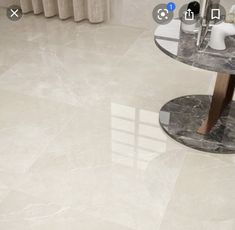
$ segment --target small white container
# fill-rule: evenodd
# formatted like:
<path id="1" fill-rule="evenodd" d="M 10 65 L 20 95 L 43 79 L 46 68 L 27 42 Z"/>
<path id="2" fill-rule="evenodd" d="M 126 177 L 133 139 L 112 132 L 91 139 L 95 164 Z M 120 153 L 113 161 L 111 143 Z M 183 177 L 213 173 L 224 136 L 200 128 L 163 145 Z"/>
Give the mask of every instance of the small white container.
<path id="1" fill-rule="evenodd" d="M 195 34 L 198 32 L 199 28 L 199 23 L 197 22 L 193 24 L 187 24 L 183 22 L 181 24 L 181 30 L 186 33 Z"/>

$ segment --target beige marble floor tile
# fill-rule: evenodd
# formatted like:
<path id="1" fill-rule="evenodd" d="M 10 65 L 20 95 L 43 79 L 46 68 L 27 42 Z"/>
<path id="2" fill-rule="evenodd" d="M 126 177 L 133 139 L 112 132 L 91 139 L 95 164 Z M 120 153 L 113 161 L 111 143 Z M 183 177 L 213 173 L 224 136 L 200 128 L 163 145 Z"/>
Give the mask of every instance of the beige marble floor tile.
<path id="1" fill-rule="evenodd" d="M 182 169 L 176 183 L 176 187 L 174 193 L 168 206 L 167 212 L 161 225 L 161 230 L 175 229 L 180 230 L 186 229 L 195 230 L 199 228 L 205 230 L 213 229 L 218 230 L 225 229 L 232 230 L 235 226 L 235 201 L 234 188 L 235 190 L 234 164 L 224 161 L 218 157 L 209 156 L 201 154 L 188 154 L 185 159 Z"/>
<path id="2" fill-rule="evenodd" d="M 115 85 L 112 96 L 115 100 L 133 104 L 137 107 L 150 109 L 155 111 L 154 106 L 157 112 L 166 102 L 173 99 L 184 95 L 199 94 L 208 94 L 208 86 L 214 77 L 214 74 L 206 71 L 201 72 L 193 71 L 187 66 L 183 64 L 179 64 L 173 60 L 169 60 L 168 65 L 161 62 L 157 62 L 155 63 L 150 60 L 146 60 L 146 58 L 140 59 L 132 59 L 125 56 L 121 60 L 113 69 L 112 74 Z M 171 64 L 171 68 L 167 67 Z M 165 92 L 169 92 L 166 95 Z"/>
<path id="3" fill-rule="evenodd" d="M 167 137 L 158 124 L 159 110 L 164 103 L 176 97 L 188 94 L 206 94 L 211 92 L 214 82 L 214 74 L 179 63 L 162 54 L 154 45 L 152 30 L 108 24 L 91 25 L 86 22 L 76 23 L 70 20 L 61 21 L 56 18 L 47 19 L 42 16 L 25 15 L 21 21 L 13 23 L 6 18 L 4 10 L 0 10 L 0 134 L 0 229 L 9 230 L 63 230 L 67 229 L 100 230 L 199 230 L 234 230 L 235 206 L 234 168 L 235 155 L 216 155 L 199 152 L 185 147 Z"/>
<path id="4" fill-rule="evenodd" d="M 63 50 L 57 50 L 56 53 L 52 52 L 36 51 L 29 55 L 24 56 L 21 60 L 10 69 L 4 72 L 0 77 L 0 88 L 24 94 L 41 98 L 44 98 L 58 102 L 63 102 L 72 105 L 89 106 L 89 104 L 93 105 L 100 103 L 108 97 L 111 93 L 111 89 L 113 80 L 110 77 L 111 66 L 117 61 L 116 57 L 112 57 L 86 52 L 74 52 L 71 48 Z"/>
<path id="5" fill-rule="evenodd" d="M 84 229 L 89 228 L 91 225 L 93 229 L 100 229 L 100 226 L 94 227 L 95 219 L 107 223 L 115 223 L 110 225 L 111 229 L 115 229 L 115 225 L 123 226 L 128 229 L 158 229 L 171 195 L 181 164 L 183 157 L 179 152 L 167 155 L 163 155 L 150 161 L 150 165 L 146 171 L 127 166 L 116 160 L 115 155 L 110 161 L 103 159 L 107 166 L 98 166 L 88 167 L 80 166 L 78 169 L 69 171 L 65 170 L 54 171 L 52 166 L 52 172 L 48 167 L 46 172 L 41 168 L 40 172 L 35 172 L 20 186 L 19 190 L 25 192 L 15 192 L 9 195 L 0 206 L 0 219 L 7 221 L 21 219 L 26 219 L 28 223 L 44 225 L 47 227 L 52 226 L 63 220 L 63 216 L 57 216 L 53 219 L 45 218 L 45 213 L 51 216 L 65 209 L 72 209 L 66 222 L 68 225 L 75 220 L 73 216 L 77 209 L 79 211 L 78 220 L 87 214 L 90 217 L 83 221 Z M 40 213 L 37 208 L 44 208 L 45 210 Z M 81 223 L 76 220 L 76 225 L 79 227 Z M 101 153 L 97 149 L 96 154 Z M 161 196 L 156 194 L 162 194 Z"/>
<path id="6" fill-rule="evenodd" d="M 0 91 L 1 112 L 0 113 L 0 159 L 0 171 L 8 173 L 23 173 L 27 171 L 32 164 L 39 156 L 44 149 L 50 142 L 61 130 L 64 126 L 71 118 L 73 114 L 73 109 L 63 104 L 52 104 L 44 101 L 29 97 L 11 93 L 4 91 Z"/>
<path id="7" fill-rule="evenodd" d="M 20 221 L 25 220 L 32 229 L 58 229 L 63 229 L 67 226 L 71 226 L 71 230 L 78 226 L 84 229 L 145 229 L 149 230 L 158 229 L 174 188 L 175 183 L 183 163 L 185 154 L 181 149 L 174 147 L 175 151 L 171 151 L 172 144 L 158 126 L 157 119 L 157 113 L 119 104 L 111 103 L 106 109 L 86 110 L 75 113 L 71 121 L 32 165 L 17 188 L 10 192 L 0 205 L 0 226 L 1 221 L 10 225 L 14 221 Z M 136 139 L 131 143 L 126 135 L 129 125 L 123 121 L 132 117 L 135 124 L 132 136 Z M 154 145 L 150 145 L 146 140 L 151 140 Z M 146 134 L 146 128 L 152 129 Z M 134 116 L 139 113 L 138 118 Z M 122 122 L 122 127 L 118 125 Z M 140 125 L 140 131 L 137 130 Z M 118 117 L 120 121 L 117 123 Z"/>
<path id="8" fill-rule="evenodd" d="M 131 45 L 138 37 L 144 30 L 136 28 L 126 27 L 111 25 L 96 26 L 87 24 L 89 25 L 86 26 L 90 29 L 83 30 L 77 34 L 77 39 L 73 41 L 68 46 L 75 49 L 87 49 L 98 52 L 104 54 L 118 55 L 122 55 L 128 50 Z"/>

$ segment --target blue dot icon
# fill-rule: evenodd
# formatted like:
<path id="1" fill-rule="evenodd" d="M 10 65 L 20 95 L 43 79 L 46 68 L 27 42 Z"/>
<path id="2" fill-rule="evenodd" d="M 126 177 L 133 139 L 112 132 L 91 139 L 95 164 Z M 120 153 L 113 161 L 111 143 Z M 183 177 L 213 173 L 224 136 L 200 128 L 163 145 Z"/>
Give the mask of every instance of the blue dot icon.
<path id="1" fill-rule="evenodd" d="M 173 2 L 169 2 L 167 5 L 167 9 L 170 11 L 174 11 L 176 8 L 176 4 Z"/>

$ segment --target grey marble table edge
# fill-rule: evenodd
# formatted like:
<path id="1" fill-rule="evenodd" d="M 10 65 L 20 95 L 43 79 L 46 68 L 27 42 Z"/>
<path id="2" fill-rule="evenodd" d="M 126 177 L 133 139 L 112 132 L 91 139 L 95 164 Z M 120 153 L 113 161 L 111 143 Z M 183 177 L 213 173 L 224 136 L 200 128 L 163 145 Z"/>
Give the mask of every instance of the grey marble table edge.
<path id="1" fill-rule="evenodd" d="M 181 57 L 169 51 L 157 42 L 159 41 L 157 40 L 161 40 L 180 43 L 180 39 L 182 38 L 170 38 L 166 36 L 166 37 L 162 35 L 160 36 L 155 35 L 154 37 L 154 41 L 157 47 L 164 53 L 168 56 L 185 64 L 202 69 L 214 72 L 230 74 L 231 75 L 235 75 L 235 66 L 230 69 L 228 68 L 230 67 L 222 68 L 223 67 L 222 65 L 228 64 L 229 66 L 229 57 L 226 62 L 221 63 L 217 61 L 219 65 L 215 64 L 213 65 L 215 66 L 205 65 L 201 62 L 198 62 L 194 60 L 196 59 L 190 60 L 191 59 L 185 57 Z M 210 57 L 212 62 L 214 60 L 216 64 L 216 59 L 218 60 L 219 58 L 222 59 L 222 57 L 218 57 L 218 58 L 208 55 L 208 53 L 198 53 L 200 52 L 196 53 L 198 59 L 208 57 L 208 61 Z M 192 49 L 196 49 L 196 45 L 195 47 L 192 47 Z M 232 63 L 232 66 L 235 65 L 235 63 Z M 191 35 L 192 37 L 196 35 Z M 235 60 L 235 55 L 234 57 L 234 62 Z M 167 25 L 165 25 L 166 27 L 167 29 Z M 183 33 L 181 32 L 179 31 L 179 33 Z M 225 60 L 224 58 L 223 62 Z"/>

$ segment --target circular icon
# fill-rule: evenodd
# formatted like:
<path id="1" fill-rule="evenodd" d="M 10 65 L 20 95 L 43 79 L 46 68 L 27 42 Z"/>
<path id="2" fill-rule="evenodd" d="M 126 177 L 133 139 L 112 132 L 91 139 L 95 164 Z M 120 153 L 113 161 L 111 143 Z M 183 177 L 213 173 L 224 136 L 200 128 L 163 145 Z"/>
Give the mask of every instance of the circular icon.
<path id="1" fill-rule="evenodd" d="M 213 4 L 209 6 L 207 16 L 206 18 L 208 22 L 209 21 L 213 22 L 213 24 L 219 24 L 226 20 L 226 11 L 224 7 L 222 5 L 218 4 Z"/>
<path id="2" fill-rule="evenodd" d="M 21 19 L 23 14 L 22 13 L 22 9 L 19 7 L 21 6 L 13 5 L 7 8 L 7 17 L 12 21 L 17 21 Z"/>
<path id="3" fill-rule="evenodd" d="M 176 6 L 174 2 L 171 2 L 167 4 L 167 7 L 168 11 L 174 11 L 176 8 Z"/>
<path id="4" fill-rule="evenodd" d="M 153 13 L 153 17 L 155 21 L 159 24 L 163 25 L 167 24 L 173 19 L 174 15 L 173 11 L 169 11 L 166 4 L 162 4 L 158 5 L 154 8 Z"/>
<path id="5" fill-rule="evenodd" d="M 188 5 L 190 4 L 186 4 L 182 6 L 179 11 L 179 17 L 182 22 L 189 25 L 193 25 L 193 24 L 197 23 L 200 18 L 200 15 L 198 9 L 193 7 L 193 6 Z"/>

